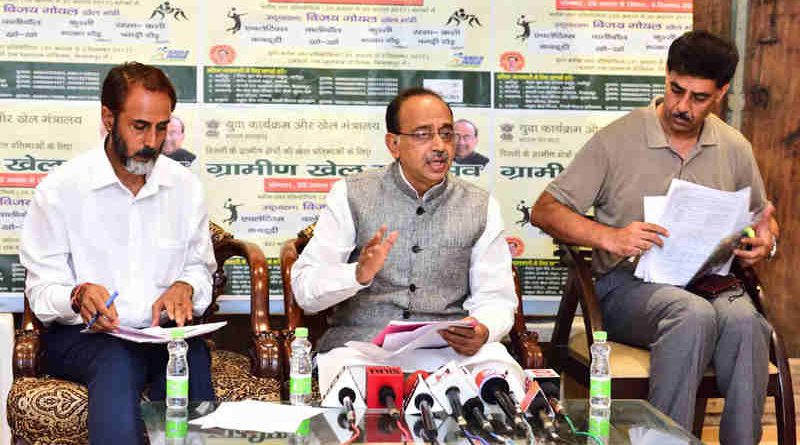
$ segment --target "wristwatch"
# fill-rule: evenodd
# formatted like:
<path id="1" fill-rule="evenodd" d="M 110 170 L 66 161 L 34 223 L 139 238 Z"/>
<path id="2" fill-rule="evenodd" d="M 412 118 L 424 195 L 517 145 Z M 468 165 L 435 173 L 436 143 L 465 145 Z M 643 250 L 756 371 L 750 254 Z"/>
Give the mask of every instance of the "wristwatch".
<path id="1" fill-rule="evenodd" d="M 771 248 L 767 256 L 767 260 L 771 260 L 775 257 L 777 253 L 778 241 L 777 237 L 773 235 L 773 240 Z"/>

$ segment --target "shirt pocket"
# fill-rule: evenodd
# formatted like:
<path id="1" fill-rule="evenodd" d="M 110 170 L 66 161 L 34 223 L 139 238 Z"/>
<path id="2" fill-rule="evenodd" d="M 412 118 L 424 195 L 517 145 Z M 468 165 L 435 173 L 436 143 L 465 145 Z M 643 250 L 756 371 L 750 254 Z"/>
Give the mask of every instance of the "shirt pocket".
<path id="1" fill-rule="evenodd" d="M 166 288 L 170 286 L 181 276 L 185 262 L 187 243 L 173 239 L 159 238 L 157 241 L 156 255 L 153 262 L 155 283 L 158 287 Z"/>

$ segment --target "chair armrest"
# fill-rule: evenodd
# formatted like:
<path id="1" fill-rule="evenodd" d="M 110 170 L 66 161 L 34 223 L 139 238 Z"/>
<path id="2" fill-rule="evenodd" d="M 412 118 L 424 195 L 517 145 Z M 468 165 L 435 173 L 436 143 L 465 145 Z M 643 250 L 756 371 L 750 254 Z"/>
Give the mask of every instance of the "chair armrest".
<path id="1" fill-rule="evenodd" d="M 560 257 L 561 261 L 568 269 L 568 277 L 563 296 L 560 304 L 553 335 L 552 343 L 555 348 L 568 348 L 569 335 L 578 304 L 580 304 L 583 316 L 589 347 L 592 343 L 592 331 L 603 330 L 602 312 L 596 295 L 589 262 L 589 253 L 579 247 L 560 242 L 557 253 Z"/>
<path id="2" fill-rule="evenodd" d="M 514 281 L 518 305 L 514 317 L 514 323 L 509 334 L 511 341 L 512 354 L 524 369 L 533 369 L 546 367 L 543 352 L 538 340 L 538 333 L 529 331 L 525 325 L 523 309 L 522 295 L 519 277 L 516 268 L 512 267 L 512 273 Z"/>
<path id="3" fill-rule="evenodd" d="M 251 292 L 251 307 L 250 314 L 251 336 L 251 344 L 249 348 L 252 374 L 257 377 L 280 377 L 280 347 L 279 334 L 271 329 L 269 321 L 269 271 L 266 259 L 262 251 L 256 244 L 233 238 L 229 233 L 214 234 L 214 251 L 219 270 L 223 267 L 224 262 L 228 259 L 235 256 L 244 258 L 250 268 Z M 211 304 L 216 306 L 216 301 Z"/>
<path id="4" fill-rule="evenodd" d="M 27 296 L 24 299 L 24 309 L 21 329 L 16 331 L 13 353 L 13 373 L 14 377 L 35 377 L 39 375 L 42 361 L 42 352 L 40 338 L 40 333 L 42 329 L 42 325 L 35 316 L 28 303 Z"/>

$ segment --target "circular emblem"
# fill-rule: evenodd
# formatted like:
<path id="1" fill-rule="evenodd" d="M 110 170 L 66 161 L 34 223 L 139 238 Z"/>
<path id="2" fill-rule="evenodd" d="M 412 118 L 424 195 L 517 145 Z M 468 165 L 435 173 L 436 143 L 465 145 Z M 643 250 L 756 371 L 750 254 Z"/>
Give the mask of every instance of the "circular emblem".
<path id="1" fill-rule="evenodd" d="M 229 45 L 215 45 L 210 48 L 209 55 L 210 59 L 217 65 L 228 65 L 234 62 L 236 55 L 234 48 Z"/>
<path id="2" fill-rule="evenodd" d="M 519 52 L 515 51 L 509 51 L 501 54 L 499 62 L 504 71 L 509 72 L 516 72 L 520 71 L 524 68 L 525 64 L 525 59 L 523 55 Z"/>
<path id="3" fill-rule="evenodd" d="M 506 241 L 508 245 L 511 256 L 514 258 L 520 257 L 525 251 L 525 246 L 523 241 L 518 237 L 506 237 Z"/>

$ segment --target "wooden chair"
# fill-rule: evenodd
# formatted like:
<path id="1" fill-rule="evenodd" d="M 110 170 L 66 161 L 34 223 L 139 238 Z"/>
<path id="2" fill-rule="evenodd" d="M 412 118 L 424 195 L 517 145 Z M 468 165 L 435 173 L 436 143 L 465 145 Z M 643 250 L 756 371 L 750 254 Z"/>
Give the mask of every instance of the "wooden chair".
<path id="1" fill-rule="evenodd" d="M 548 355 L 550 362 L 566 380 L 573 380 L 584 388 L 588 387 L 591 338 L 587 333 L 603 329 L 602 315 L 598 299 L 596 295 L 590 267 L 591 251 L 587 249 L 561 244 L 557 252 L 562 262 L 570 270 L 560 305 Z M 796 429 L 795 409 L 790 371 L 781 337 L 773 330 L 770 347 L 770 373 L 767 394 L 775 399 L 778 439 L 780 445 L 795 444 Z M 611 342 L 612 397 L 619 399 L 647 399 L 649 389 L 649 354 L 647 350 L 619 343 Z M 693 432 L 697 437 L 701 436 L 705 414 L 707 399 L 721 397 L 713 370 L 709 369 L 702 379 L 698 390 Z M 753 269 L 737 267 L 735 262 L 734 273 L 742 280 L 758 311 L 764 315 L 762 303 L 762 287 Z M 579 304 L 583 315 L 576 320 L 576 308 Z"/>
<path id="2" fill-rule="evenodd" d="M 313 315 L 306 315 L 295 300 L 291 284 L 291 269 L 299 255 L 313 236 L 314 230 L 314 224 L 297 233 L 298 237 L 287 241 L 283 244 L 280 253 L 280 264 L 283 283 L 285 313 L 288 325 L 283 333 L 283 344 L 282 354 L 283 362 L 284 382 L 288 381 L 289 360 L 294 329 L 299 326 L 305 326 L 309 328 L 310 340 L 315 347 L 317 341 L 327 328 L 327 310 Z M 513 327 L 509 334 L 511 353 L 524 369 L 544 367 L 544 358 L 542 350 L 538 342 L 538 334 L 527 330 L 523 316 L 520 283 L 515 269 L 513 272 L 516 292 L 519 304 Z M 282 387 L 282 397 L 288 400 L 288 387 L 285 383 Z"/>
<path id="3" fill-rule="evenodd" d="M 224 261 L 232 257 L 243 257 L 250 267 L 251 299 L 249 358 L 233 352 L 218 350 L 212 347 L 212 382 L 218 400 L 242 400 L 247 398 L 279 400 L 280 349 L 279 340 L 269 325 L 268 287 L 269 281 L 267 264 L 262 251 L 255 244 L 238 240 L 215 224 L 211 222 L 209 228 L 218 267 L 213 276 L 212 303 L 198 322 L 206 322 L 219 308 L 216 300 L 224 289 L 227 280 L 223 268 Z M 88 444 L 87 420 L 88 416 L 88 400 L 86 387 L 80 384 L 41 375 L 42 350 L 40 333 L 44 328 L 34 315 L 26 298 L 21 330 L 17 330 L 13 354 L 14 382 L 8 397 L 8 418 L 14 440 L 26 442 L 32 445 L 57 443 L 62 444 Z"/>

